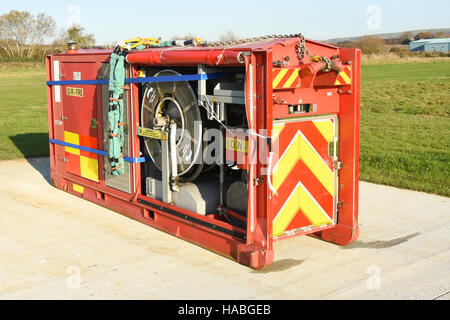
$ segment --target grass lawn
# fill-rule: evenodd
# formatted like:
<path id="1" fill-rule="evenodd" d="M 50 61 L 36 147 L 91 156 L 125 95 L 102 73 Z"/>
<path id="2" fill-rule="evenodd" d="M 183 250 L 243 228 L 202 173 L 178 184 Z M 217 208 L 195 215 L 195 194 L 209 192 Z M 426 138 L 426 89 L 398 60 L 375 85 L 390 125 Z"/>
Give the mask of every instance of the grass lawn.
<path id="1" fill-rule="evenodd" d="M 450 196 L 449 182 L 450 178 L 449 168 L 450 162 L 450 119 L 446 117 L 393 113 L 389 115 L 371 112 L 363 112 L 361 116 L 360 170 L 360 179 L 366 181 L 408 189 L 417 190 L 443 195 Z"/>
<path id="2" fill-rule="evenodd" d="M 362 70 L 360 179 L 365 181 L 450 196 L 450 71 L 450 58 L 444 59 L 403 63 L 386 61 L 365 63 Z M 45 71 L 43 67 L 33 66 L 11 69 L 0 65 L 0 94 L 3 99 L 0 103 L 0 160 L 48 155 L 47 115 L 46 100 Z"/>
<path id="3" fill-rule="evenodd" d="M 364 65 L 362 69 L 360 169 L 360 179 L 366 181 L 450 196 L 450 59 L 442 61 L 412 63 L 374 64 Z"/>
<path id="4" fill-rule="evenodd" d="M 49 154 L 48 141 L 48 133 L 46 91 L 45 80 L 45 67 L 17 69 L 0 68 L 0 97 L 2 97 L 0 104 L 0 160 L 21 158 L 26 157 L 45 156 Z"/>

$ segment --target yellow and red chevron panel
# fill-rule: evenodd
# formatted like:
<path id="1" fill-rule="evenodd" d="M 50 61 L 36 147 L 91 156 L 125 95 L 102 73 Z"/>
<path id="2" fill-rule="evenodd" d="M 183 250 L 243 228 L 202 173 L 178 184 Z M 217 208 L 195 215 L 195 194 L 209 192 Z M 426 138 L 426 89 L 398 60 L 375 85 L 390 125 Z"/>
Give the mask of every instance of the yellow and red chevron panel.
<path id="1" fill-rule="evenodd" d="M 98 161 L 98 156 L 97 154 L 65 146 L 65 157 L 67 161 L 65 165 L 66 171 L 93 181 L 99 182 Z M 98 149 L 97 138 L 66 131 L 64 131 L 64 141 L 71 144 L 78 145 L 94 149 Z"/>
<path id="2" fill-rule="evenodd" d="M 273 195 L 273 235 L 276 237 L 301 228 L 324 226 L 334 223 L 336 194 L 336 176 L 333 166 L 333 155 L 329 155 L 329 145 L 336 138 L 336 122 L 334 117 L 302 120 L 294 122 L 274 122 L 272 135 L 276 151 L 278 148 L 278 159 L 272 170 L 272 183 L 277 193 Z"/>
<path id="3" fill-rule="evenodd" d="M 350 85 L 351 83 L 352 66 L 346 66 L 338 75 L 335 84 L 337 86 L 346 85 Z"/>
<path id="4" fill-rule="evenodd" d="M 299 70 L 295 68 L 273 68 L 272 84 L 273 90 L 282 89 L 286 89 L 299 88 L 300 84 Z"/>

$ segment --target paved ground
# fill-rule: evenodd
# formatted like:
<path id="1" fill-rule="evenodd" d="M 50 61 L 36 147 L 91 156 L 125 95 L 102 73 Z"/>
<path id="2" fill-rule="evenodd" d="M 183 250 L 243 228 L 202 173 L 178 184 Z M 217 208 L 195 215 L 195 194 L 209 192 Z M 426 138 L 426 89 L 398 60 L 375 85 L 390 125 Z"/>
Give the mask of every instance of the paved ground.
<path id="1" fill-rule="evenodd" d="M 450 202 L 447 198 L 361 182 L 360 211 L 361 230 L 359 240 L 350 246 L 343 248 L 305 236 L 277 242 L 275 246 L 275 261 L 271 268 L 261 271 L 254 271 L 220 256 L 51 187 L 48 182 L 48 158 L 0 162 L 0 175 L 3 182 L 0 186 L 0 298 L 63 299 L 117 299 L 319 299 L 450 299 Z"/>

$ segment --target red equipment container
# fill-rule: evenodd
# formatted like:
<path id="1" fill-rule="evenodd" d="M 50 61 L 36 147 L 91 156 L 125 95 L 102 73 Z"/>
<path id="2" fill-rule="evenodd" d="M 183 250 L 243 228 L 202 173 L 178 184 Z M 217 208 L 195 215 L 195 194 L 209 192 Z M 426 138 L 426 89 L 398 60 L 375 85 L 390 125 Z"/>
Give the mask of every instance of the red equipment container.
<path id="1" fill-rule="evenodd" d="M 222 199 L 215 210 L 200 214 L 178 204 L 165 202 L 149 195 L 143 158 L 144 139 L 138 136 L 139 127 L 143 127 L 141 106 L 143 98 L 144 83 L 132 83 L 124 98 L 127 130 L 124 152 L 127 161 L 125 176 L 111 177 L 106 148 L 108 123 L 105 114 L 109 101 L 107 84 L 110 50 L 79 50 L 47 57 L 48 102 L 51 180 L 55 187 L 118 212 L 124 215 L 257 269 L 270 265 L 274 259 L 273 241 L 299 235 L 306 234 L 340 245 L 346 245 L 356 240 L 358 233 L 359 116 L 360 84 L 360 50 L 341 48 L 309 40 L 302 46 L 301 37 L 266 39 L 248 43 L 214 47 L 189 47 L 153 48 L 138 52 L 130 52 L 127 58 L 127 78 L 137 78 L 140 70 L 156 70 L 173 69 L 183 75 L 198 75 L 205 71 L 228 72 L 243 75 L 245 83 L 240 105 L 223 103 L 225 110 L 239 110 L 234 116 L 243 114 L 251 132 L 244 138 L 234 137 L 224 129 L 225 160 L 232 161 L 240 157 L 246 160 L 233 169 L 243 173 L 239 181 L 244 184 L 246 206 L 244 215 L 231 205 L 233 197 L 229 198 L 228 207 Z M 199 79 L 188 82 L 194 87 L 201 82 L 208 84 L 211 80 Z M 200 84 L 196 95 L 200 100 Z M 226 187 L 222 180 L 216 182 Z M 305 47 L 313 56 L 306 54 Z"/>

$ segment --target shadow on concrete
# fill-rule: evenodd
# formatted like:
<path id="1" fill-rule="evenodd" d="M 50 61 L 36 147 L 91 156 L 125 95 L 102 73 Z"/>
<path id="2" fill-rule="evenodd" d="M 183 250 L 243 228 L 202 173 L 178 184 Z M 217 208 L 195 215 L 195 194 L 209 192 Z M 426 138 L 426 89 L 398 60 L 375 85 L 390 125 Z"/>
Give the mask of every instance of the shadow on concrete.
<path id="1" fill-rule="evenodd" d="M 41 174 L 46 181 L 50 184 L 51 184 L 50 175 L 50 168 L 49 157 L 41 157 L 39 158 L 28 158 L 26 159 L 31 166 Z"/>
<path id="2" fill-rule="evenodd" d="M 48 133 L 28 133 L 26 134 L 20 134 L 13 136 L 9 136 L 10 141 L 11 140 L 24 156 L 30 165 L 41 174 L 48 183 L 50 183 L 50 174 L 49 157 L 49 146 Z"/>
<path id="3" fill-rule="evenodd" d="M 284 260 L 275 261 L 272 265 L 267 268 L 260 270 L 256 270 L 252 271 L 252 273 L 265 274 L 284 271 L 297 266 L 304 262 L 304 260 L 296 259 L 282 259 Z"/>
<path id="4" fill-rule="evenodd" d="M 382 241 L 381 240 L 368 242 L 361 241 L 359 240 L 347 246 L 341 247 L 343 249 L 366 248 L 371 249 L 378 249 L 389 248 L 398 245 L 407 241 L 412 238 L 416 237 L 416 236 L 422 234 L 417 232 L 416 233 L 412 233 L 408 235 L 390 240 Z"/>

